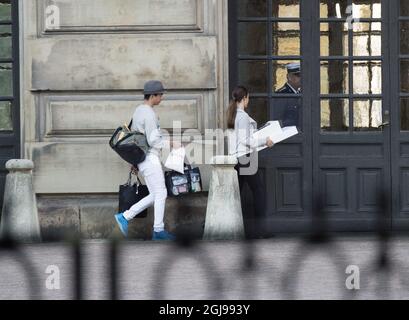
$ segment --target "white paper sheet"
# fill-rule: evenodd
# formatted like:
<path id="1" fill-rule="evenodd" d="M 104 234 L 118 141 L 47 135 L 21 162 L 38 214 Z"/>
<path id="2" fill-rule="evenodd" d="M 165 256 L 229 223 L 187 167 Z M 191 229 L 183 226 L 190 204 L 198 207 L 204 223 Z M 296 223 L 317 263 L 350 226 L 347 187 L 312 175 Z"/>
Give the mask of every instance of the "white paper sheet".
<path id="1" fill-rule="evenodd" d="M 295 126 L 281 128 L 281 127 L 278 121 L 270 121 L 262 128 L 253 135 L 256 137 L 265 137 L 266 140 L 269 136 L 274 143 L 275 144 L 277 144 L 294 136 L 298 134 L 299 133 L 297 127 Z M 267 146 L 262 146 L 257 149 L 257 151 L 261 151 L 267 148 Z"/>
<path id="2" fill-rule="evenodd" d="M 268 136 L 276 144 L 292 137 L 299 133 L 297 127 L 295 126 L 281 128 L 279 121 L 269 121 L 261 128 L 253 134 L 253 138 L 266 140 Z M 257 148 L 257 151 L 261 151 L 267 148 L 267 145 Z M 245 154 L 238 154 L 239 157 Z"/>
<path id="3" fill-rule="evenodd" d="M 253 138 L 257 139 L 258 141 L 259 139 L 266 140 L 269 136 L 274 142 L 273 137 L 277 137 L 281 135 L 283 131 L 280 125 L 279 121 L 268 121 L 263 127 L 258 130 L 253 134 Z"/>

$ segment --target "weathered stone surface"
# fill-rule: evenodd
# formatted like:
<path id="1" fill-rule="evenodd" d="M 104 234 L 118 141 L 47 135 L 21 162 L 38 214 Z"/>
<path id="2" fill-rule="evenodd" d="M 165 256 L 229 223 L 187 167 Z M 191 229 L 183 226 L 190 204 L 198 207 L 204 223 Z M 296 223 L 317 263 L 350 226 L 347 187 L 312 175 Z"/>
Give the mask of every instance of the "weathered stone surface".
<path id="1" fill-rule="evenodd" d="M 210 187 L 206 215 L 206 219 L 204 235 L 204 240 L 236 240 L 243 239 L 245 235 L 240 196 L 237 172 L 234 167 L 237 162 L 236 158 L 234 162 L 233 157 L 225 157 L 221 156 L 213 158 L 214 167 L 210 183 Z"/>
<path id="2" fill-rule="evenodd" d="M 118 192 L 118 187 L 126 181 L 130 166 L 125 163 L 108 145 L 108 140 L 103 144 L 90 143 L 68 144 L 69 143 L 61 144 L 57 143 L 47 144 L 37 144 L 38 149 L 33 150 L 33 159 L 38 165 L 34 171 L 34 179 L 35 189 L 37 193 L 109 193 Z"/>
<path id="3" fill-rule="evenodd" d="M 50 198 L 38 197 L 38 208 L 39 218 L 43 240 L 47 241 L 63 239 L 70 239 L 80 235 L 80 226 L 79 205 L 78 200 L 72 199 Z"/>
<path id="4" fill-rule="evenodd" d="M 230 167 L 230 169 L 234 168 L 234 167 L 238 162 L 236 157 L 234 156 L 216 156 L 211 159 L 210 164 L 214 165 L 214 166 L 218 167 L 226 165 L 226 166 Z"/>
<path id="5" fill-rule="evenodd" d="M 58 240 L 69 239 L 75 236 L 80 236 L 85 239 L 103 239 L 115 237 L 122 237 L 115 221 L 114 216 L 117 212 L 118 205 L 116 196 L 98 196 L 94 195 L 89 197 L 66 198 L 63 196 L 55 196 L 49 197 L 43 196 L 39 197 L 39 212 L 41 227 L 45 240 Z M 207 192 L 191 194 L 178 198 L 168 198 L 166 203 L 165 220 L 165 226 L 169 231 L 174 232 L 181 228 L 203 232 L 207 200 Z M 153 207 L 150 207 L 146 218 L 136 218 L 131 221 L 129 225 L 129 239 L 149 240 L 152 236 L 153 220 L 154 218 Z"/>
<path id="6" fill-rule="evenodd" d="M 86 194 L 97 193 L 114 193 L 118 192 L 119 185 L 125 183 L 128 177 L 130 166 L 115 153 L 108 145 L 108 138 L 101 143 L 37 143 L 32 151 L 32 159 L 37 164 L 34 170 L 34 186 L 37 193 L 42 194 L 56 194 L 60 193 L 69 194 L 71 193 L 76 194 L 82 193 Z M 207 165 L 200 165 L 204 191 L 208 190 L 211 167 Z"/>
<path id="7" fill-rule="evenodd" d="M 154 220 L 154 216 L 153 207 L 152 207 L 148 209 L 148 214 L 146 218 L 136 218 L 129 222 L 129 236 L 127 236 L 131 239 L 135 239 L 148 240 L 152 238 L 152 231 Z M 168 207 L 169 203 L 167 202 L 166 210 L 165 212 L 165 216 L 171 212 L 168 211 Z"/>
<path id="8" fill-rule="evenodd" d="M 189 38 L 160 38 L 153 40 L 124 35 L 120 37 L 88 38 L 62 38 L 38 39 L 31 43 L 32 59 L 32 90 L 59 90 L 63 91 L 90 90 L 141 90 L 148 79 L 161 79 L 167 89 L 217 89 L 217 49 L 216 36 L 205 36 Z"/>
<path id="9" fill-rule="evenodd" d="M 44 103 L 40 103 L 40 111 L 43 121 L 41 122 L 40 135 L 44 138 L 63 135 L 71 135 L 75 137 L 76 135 L 99 134 L 111 134 L 120 124 L 129 123 L 136 107 L 144 102 L 142 95 L 118 95 L 106 96 L 90 95 L 88 96 L 82 95 L 76 96 L 44 96 Z M 203 110 L 203 95 L 174 94 L 167 94 L 161 105 L 155 107 L 162 129 L 173 129 L 176 121 L 181 124 L 181 129 L 197 129 L 202 131 L 204 126 L 202 116 Z"/>
<path id="10" fill-rule="evenodd" d="M 201 26 L 201 15 L 203 11 L 201 0 L 119 0 L 72 0 L 68 1 L 64 0 L 41 0 L 39 3 L 43 13 L 42 20 L 50 23 L 45 23 L 44 28 L 46 32 L 69 31 L 81 32 L 92 31 L 96 32 L 101 31 L 108 31 L 112 30 L 116 31 L 127 30 L 143 31 L 156 30 L 199 30 Z M 52 21 L 51 18 L 59 19 Z"/>
<path id="11" fill-rule="evenodd" d="M 21 172 L 30 174 L 32 169 L 34 169 L 34 164 L 31 160 L 23 159 L 13 159 L 6 162 L 6 169 L 10 171 L 10 173 L 12 173 Z"/>
<path id="12" fill-rule="evenodd" d="M 207 200 L 207 193 L 199 193 L 197 194 L 190 194 L 176 198 L 168 197 L 166 202 L 165 221 L 165 228 L 169 231 L 173 233 L 177 232 L 180 228 L 192 228 L 197 232 L 198 229 L 203 232 Z M 144 219 L 139 219 L 137 218 L 131 221 L 129 228 L 129 238 L 149 240 L 151 239 L 153 226 L 154 214 L 153 206 L 148 209 L 148 217 Z"/>
<path id="13" fill-rule="evenodd" d="M 207 193 L 199 193 L 197 194 L 190 194 L 183 196 L 179 198 L 174 198 L 168 197 L 167 202 L 167 209 L 169 213 L 165 217 L 165 223 L 169 226 L 171 231 L 174 232 L 179 228 L 189 225 L 193 225 L 197 226 L 204 227 L 207 199 Z"/>
<path id="14" fill-rule="evenodd" d="M 88 239 L 101 239 L 108 238 L 112 233 L 115 226 L 114 214 L 117 213 L 117 202 L 115 197 L 110 199 L 106 199 L 102 201 L 100 199 L 96 200 L 92 199 L 85 199 L 80 201 L 80 221 L 81 237 Z"/>
<path id="15" fill-rule="evenodd" d="M 182 121 L 182 128 L 196 128 L 200 131 L 221 126 L 223 122 L 224 106 L 228 104 L 228 69 L 224 61 L 228 60 L 227 24 L 224 18 L 227 11 L 227 0 L 214 1 L 192 0 L 40 0 L 36 1 L 21 1 L 22 31 L 21 63 L 23 76 L 21 80 L 22 101 L 24 156 L 35 161 L 34 184 L 37 195 L 60 195 L 61 200 L 70 195 L 82 199 L 88 194 L 112 194 L 118 191 L 118 186 L 126 180 L 129 166 L 112 151 L 107 144 L 109 137 L 108 132 L 116 120 L 119 124 L 129 120 L 128 102 L 130 97 L 140 99 L 144 81 L 153 78 L 162 80 L 168 90 L 164 103 L 158 109 L 162 127 L 166 129 L 174 118 Z M 60 7 L 60 30 L 45 24 L 50 13 L 45 13 L 45 7 L 56 4 Z M 210 166 L 204 164 L 201 168 L 204 190 L 209 186 Z M 150 229 L 151 223 L 134 220 L 137 235 L 140 230 Z M 214 146 L 202 146 L 203 154 Z M 76 202 L 74 212 L 79 215 L 79 202 Z M 50 224 L 54 217 L 47 211 Z M 75 224 L 78 233 L 81 225 Z M 173 110 L 168 113 L 169 105 Z"/>
<path id="16" fill-rule="evenodd" d="M 0 237 L 10 236 L 17 241 L 26 242 L 36 242 L 41 241 L 41 236 L 38 215 L 36 199 L 33 187 L 32 172 L 34 165 L 31 160 L 20 159 L 13 159 L 6 162 L 6 167 L 9 171 L 6 177 L 5 189 L 0 229 Z"/>

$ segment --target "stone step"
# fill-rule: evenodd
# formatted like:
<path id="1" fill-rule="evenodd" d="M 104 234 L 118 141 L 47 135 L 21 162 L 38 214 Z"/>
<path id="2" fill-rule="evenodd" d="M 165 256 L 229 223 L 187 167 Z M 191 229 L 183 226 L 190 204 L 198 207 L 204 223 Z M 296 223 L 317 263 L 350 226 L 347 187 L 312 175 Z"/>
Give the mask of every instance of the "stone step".
<path id="1" fill-rule="evenodd" d="M 114 216 L 118 210 L 118 200 L 116 195 L 91 195 L 87 197 L 83 196 L 38 196 L 37 200 L 39 217 L 42 237 L 44 241 L 50 241 L 71 238 L 79 235 L 84 239 L 105 239 L 121 235 L 115 221 Z M 192 228 L 196 230 L 204 228 L 208 195 L 207 191 L 202 193 L 190 194 L 175 198 L 169 196 L 166 201 L 165 222 L 166 229 L 174 233 L 178 227 Z M 154 215 L 153 207 L 148 209 L 148 216 L 145 218 L 136 218 L 130 222 L 129 229 L 129 238 L 144 240 L 151 239 Z"/>

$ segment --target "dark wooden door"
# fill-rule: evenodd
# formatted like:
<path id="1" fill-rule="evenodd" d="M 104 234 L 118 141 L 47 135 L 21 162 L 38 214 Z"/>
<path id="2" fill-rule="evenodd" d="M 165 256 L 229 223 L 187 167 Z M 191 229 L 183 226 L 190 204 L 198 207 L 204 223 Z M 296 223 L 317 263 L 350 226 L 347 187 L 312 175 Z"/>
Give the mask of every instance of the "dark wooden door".
<path id="1" fill-rule="evenodd" d="M 262 174 L 267 191 L 266 214 L 264 225 L 274 232 L 289 232 L 307 229 L 312 209 L 312 144 L 311 115 L 312 84 L 309 78 L 303 76 L 312 74 L 312 48 L 311 44 L 312 8 L 309 1 L 280 1 L 268 0 L 264 1 L 230 0 L 230 88 L 242 84 L 249 88 L 251 96 L 249 114 L 261 125 L 270 120 L 282 120 L 287 109 L 298 110 L 297 124 L 301 133 L 296 137 L 277 145 L 272 150 L 265 150 L 259 153 L 259 170 Z M 289 93 L 280 90 L 286 83 L 287 66 L 292 63 L 299 63 L 302 67 L 302 91 Z M 246 187 L 242 193 L 244 214 L 245 218 L 252 218 L 252 202 L 250 190 Z"/>
<path id="2" fill-rule="evenodd" d="M 389 16 L 394 23 L 390 23 L 390 41 L 389 48 L 391 59 L 390 67 L 391 113 L 391 129 L 392 138 L 391 142 L 392 158 L 392 220 L 394 229 L 409 228 L 409 1 L 399 0 L 391 0 Z"/>
<path id="3" fill-rule="evenodd" d="M 231 86 L 241 83 L 250 88 L 252 100 L 249 112 L 260 124 L 271 119 L 283 119 L 285 110 L 292 106 L 301 110 L 298 122 L 301 134 L 269 150 L 261 152 L 259 162 L 267 188 L 267 216 L 270 228 L 276 232 L 305 231 L 310 226 L 311 216 L 316 211 L 318 198 L 329 221 L 330 228 L 336 231 L 375 230 L 379 212 L 379 194 L 386 195 L 386 209 L 389 213 L 392 206 L 392 170 L 391 133 L 398 124 L 396 107 L 392 108 L 393 84 L 392 77 L 397 74 L 391 69 L 393 53 L 390 48 L 393 31 L 391 27 L 391 11 L 399 6 L 399 1 L 371 0 L 318 0 L 310 1 L 282 0 L 248 1 L 230 1 L 230 50 Z M 286 80 L 286 65 L 290 62 L 301 62 L 302 91 L 297 94 L 284 94 L 278 90 Z M 393 222 L 389 215 L 388 226 Z"/>
<path id="4" fill-rule="evenodd" d="M 313 25 L 314 61 L 313 80 L 315 97 L 312 102 L 313 154 L 313 183 L 314 195 L 322 196 L 322 206 L 329 219 L 331 229 L 339 231 L 374 230 L 380 213 L 379 199 L 381 194 L 386 195 L 386 208 L 390 213 L 391 175 L 391 159 L 390 144 L 391 134 L 390 119 L 389 54 L 388 49 L 389 33 L 388 16 L 390 1 L 372 0 L 320 1 L 320 6 L 315 6 L 313 15 L 319 19 L 319 23 Z"/>
<path id="5" fill-rule="evenodd" d="M 19 47 L 18 14 L 18 0 L 0 0 L 0 205 L 2 208 L 5 179 L 7 172 L 5 168 L 5 163 L 10 159 L 20 158 L 20 121 L 19 88 Z"/>

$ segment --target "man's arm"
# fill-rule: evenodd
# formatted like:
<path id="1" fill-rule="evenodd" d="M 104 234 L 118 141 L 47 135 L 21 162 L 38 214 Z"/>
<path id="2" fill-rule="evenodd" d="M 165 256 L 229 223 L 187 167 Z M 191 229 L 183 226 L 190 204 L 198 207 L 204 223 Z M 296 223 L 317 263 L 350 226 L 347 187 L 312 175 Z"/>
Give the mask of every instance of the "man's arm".
<path id="1" fill-rule="evenodd" d="M 153 113 L 146 116 L 144 125 L 145 129 L 145 133 L 148 143 L 151 148 L 161 149 L 163 146 L 163 140 L 162 135 L 158 126 L 158 123 L 155 115 Z"/>

